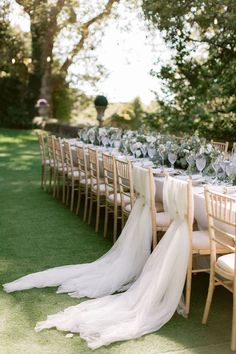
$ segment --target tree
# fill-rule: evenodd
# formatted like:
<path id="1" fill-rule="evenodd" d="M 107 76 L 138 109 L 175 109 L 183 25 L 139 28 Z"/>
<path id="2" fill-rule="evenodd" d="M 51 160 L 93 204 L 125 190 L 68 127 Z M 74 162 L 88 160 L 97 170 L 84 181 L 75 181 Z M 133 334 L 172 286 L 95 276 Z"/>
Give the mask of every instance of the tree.
<path id="1" fill-rule="evenodd" d="M 1 51 L 0 62 L 0 126 L 6 126 L 23 127 L 28 124 L 27 103 L 27 95 L 28 73 L 27 61 L 28 53 L 25 40 L 22 36 L 21 33 L 11 27 L 7 14 L 9 13 L 9 4 L 7 1 L 3 0 L 0 9 L 0 53 Z"/>
<path id="2" fill-rule="evenodd" d="M 156 1 L 150 0 L 143 0 L 143 7 L 146 17 L 158 26 L 166 42 L 172 50 L 172 60 L 161 68 L 159 72 L 152 72 L 163 81 L 166 89 L 166 100 L 160 100 L 160 108 L 157 117 L 163 120 L 163 126 L 167 126 L 172 133 L 178 128 L 184 131 L 193 131 L 197 129 L 205 133 L 217 134 L 217 129 L 221 128 L 221 137 L 226 138 L 225 133 L 233 138 L 236 133 L 236 79 L 235 75 L 236 65 L 236 8 L 234 0 L 171 0 L 167 2 L 163 0 Z"/>
<path id="3" fill-rule="evenodd" d="M 103 4 L 99 1 L 94 1 L 92 6 L 88 1 L 84 0 L 79 1 L 73 0 L 15 0 L 24 10 L 30 19 L 31 42 L 32 56 L 32 72 L 29 82 L 29 87 L 31 106 L 31 114 L 33 114 L 33 109 L 35 101 L 40 97 L 46 98 L 52 108 L 52 95 L 55 85 L 59 85 L 61 80 L 53 80 L 53 72 L 60 73 L 60 78 L 65 79 L 68 73 L 69 68 L 79 53 L 85 48 L 89 38 L 97 31 L 99 26 L 112 12 L 114 5 L 120 0 L 104 0 Z M 66 53 L 61 54 L 61 58 L 57 58 L 54 53 L 56 40 L 67 41 L 68 47 Z"/>

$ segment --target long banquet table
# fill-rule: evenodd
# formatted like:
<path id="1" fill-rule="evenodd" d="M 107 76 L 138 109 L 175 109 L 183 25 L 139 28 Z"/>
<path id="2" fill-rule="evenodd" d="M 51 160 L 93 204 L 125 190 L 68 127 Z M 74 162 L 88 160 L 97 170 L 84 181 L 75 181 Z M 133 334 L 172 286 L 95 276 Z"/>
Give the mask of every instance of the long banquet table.
<path id="1" fill-rule="evenodd" d="M 208 227 L 207 215 L 205 206 L 204 189 L 204 184 L 206 184 L 202 178 L 199 178 L 199 175 L 192 175 L 193 185 L 194 217 L 197 223 L 199 230 L 206 230 Z M 163 202 L 163 191 L 164 177 L 155 176 L 156 192 L 156 200 Z M 91 144 L 84 144 L 85 147 L 92 147 L 97 148 L 102 157 L 102 152 L 107 151 L 119 158 L 129 158 L 133 160 L 135 159 L 130 156 L 125 156 L 123 155 L 115 149 L 106 149 L 102 147 L 94 146 Z M 75 165 L 77 164 L 76 149 L 76 145 L 78 144 L 80 145 L 84 143 L 79 142 L 74 139 L 69 140 L 72 150 L 72 154 Z M 210 189 L 223 193 L 225 188 L 225 185 L 214 185 L 208 184 Z M 151 166 L 146 159 L 138 159 L 137 163 L 142 164 L 147 166 Z M 235 196 L 236 198 L 236 187 L 229 187 L 228 190 L 230 190 L 230 195 Z M 176 175 L 176 178 L 183 178 L 187 180 L 188 176 L 179 174 L 180 176 Z M 102 173 L 103 167 L 102 162 L 102 158 L 100 158 L 100 169 Z M 171 171 L 167 167 L 166 172 Z"/>

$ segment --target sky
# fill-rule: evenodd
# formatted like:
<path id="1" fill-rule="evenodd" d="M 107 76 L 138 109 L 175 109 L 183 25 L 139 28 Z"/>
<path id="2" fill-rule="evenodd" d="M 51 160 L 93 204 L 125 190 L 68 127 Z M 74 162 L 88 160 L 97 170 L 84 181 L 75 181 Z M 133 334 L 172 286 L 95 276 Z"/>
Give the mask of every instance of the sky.
<path id="1" fill-rule="evenodd" d="M 98 83 L 96 89 L 88 85 L 83 88 L 87 94 L 92 95 L 102 94 L 108 97 L 109 102 L 127 102 L 131 101 L 136 97 L 140 97 L 143 103 L 148 104 L 156 97 L 152 91 L 162 95 L 161 86 L 157 79 L 150 75 L 150 70 L 158 67 L 153 65 L 161 55 L 162 61 L 170 60 L 170 52 L 166 47 L 158 30 L 149 35 L 145 27 L 145 23 L 140 14 L 134 12 L 129 14 L 129 21 L 131 24 L 129 31 L 125 31 L 118 27 L 116 21 L 109 21 L 109 25 L 106 29 L 101 43 L 97 51 L 98 61 L 106 68 L 108 75 L 105 79 Z M 11 20 L 13 25 L 17 25 L 24 31 L 29 31 L 29 21 L 27 17 L 23 16 L 19 6 L 13 5 L 11 13 Z M 76 65 L 73 65 L 73 72 L 76 76 Z"/>

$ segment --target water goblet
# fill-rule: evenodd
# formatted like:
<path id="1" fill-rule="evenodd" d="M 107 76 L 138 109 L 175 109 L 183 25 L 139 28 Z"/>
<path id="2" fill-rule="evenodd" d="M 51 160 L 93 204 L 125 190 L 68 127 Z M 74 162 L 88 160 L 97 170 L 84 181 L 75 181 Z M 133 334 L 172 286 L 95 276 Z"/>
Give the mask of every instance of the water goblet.
<path id="1" fill-rule="evenodd" d="M 142 144 L 142 146 L 140 148 L 143 156 L 145 159 L 145 157 L 147 153 L 147 145 L 146 144 Z"/>
<path id="2" fill-rule="evenodd" d="M 202 177 L 202 172 L 204 169 L 206 165 L 206 157 L 205 159 L 204 155 L 198 155 L 196 158 L 196 166 Z"/>
<path id="3" fill-rule="evenodd" d="M 190 153 L 186 155 L 186 161 L 188 164 L 188 173 L 190 176 L 192 166 L 194 165 L 195 159 L 195 155 L 192 153 Z"/>
<path id="4" fill-rule="evenodd" d="M 147 150 L 149 158 L 152 159 L 153 159 L 153 158 L 156 154 L 156 149 L 154 145 L 152 144 L 151 143 L 148 147 L 148 150 Z"/>
<path id="5" fill-rule="evenodd" d="M 171 164 L 171 168 L 174 169 L 174 163 L 176 162 L 177 158 L 177 153 L 173 151 L 170 151 L 168 154 L 168 159 Z"/>
<path id="6" fill-rule="evenodd" d="M 197 169 L 200 173 L 202 176 L 202 173 L 206 165 L 206 158 L 202 155 L 197 155 L 196 158 L 196 165 Z"/>
<path id="7" fill-rule="evenodd" d="M 216 183 L 217 179 L 218 172 L 220 169 L 221 168 L 219 159 L 217 157 L 211 164 L 212 167 L 215 173 L 215 177 L 212 182 L 214 184 Z"/>

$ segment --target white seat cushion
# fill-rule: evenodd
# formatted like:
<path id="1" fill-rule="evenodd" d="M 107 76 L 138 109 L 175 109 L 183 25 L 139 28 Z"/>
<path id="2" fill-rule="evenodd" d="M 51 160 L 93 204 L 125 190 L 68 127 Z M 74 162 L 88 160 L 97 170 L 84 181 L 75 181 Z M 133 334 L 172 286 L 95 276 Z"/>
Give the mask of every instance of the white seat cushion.
<path id="1" fill-rule="evenodd" d="M 68 177 L 71 178 L 72 177 L 72 173 L 73 173 L 73 177 L 77 179 L 79 178 L 79 171 L 78 170 L 76 171 L 76 170 L 71 173 L 71 172 L 68 173 Z"/>
<path id="2" fill-rule="evenodd" d="M 194 250 L 198 250 L 202 249 L 205 250 L 210 248 L 210 243 L 208 230 L 203 230 L 201 231 L 193 231 L 192 236 L 192 247 Z"/>
<path id="3" fill-rule="evenodd" d="M 97 190 L 97 188 L 99 188 L 99 190 L 101 193 L 105 193 L 105 184 L 101 183 L 100 182 L 98 186 L 96 185 L 98 184 L 94 185 L 93 183 L 92 190 L 96 192 Z"/>
<path id="4" fill-rule="evenodd" d="M 168 212 L 159 212 L 161 213 L 156 213 L 156 220 L 157 226 L 164 227 L 168 227 L 170 225 L 171 221 L 170 217 Z"/>
<path id="5" fill-rule="evenodd" d="M 131 212 L 131 204 L 127 204 L 127 206 L 126 204 L 124 208 L 127 212 Z"/>
<path id="6" fill-rule="evenodd" d="M 210 250 L 210 237 L 208 231 L 209 230 L 203 230 L 201 231 L 193 231 L 192 236 L 192 249 L 195 250 Z M 227 249 L 222 245 L 218 243 L 216 243 L 216 249 L 220 250 L 224 253 L 228 252 L 227 251 Z M 216 233 L 216 235 L 218 239 L 222 238 L 223 241 L 223 236 L 221 235 L 220 237 L 219 233 Z"/>
<path id="7" fill-rule="evenodd" d="M 123 198 L 124 198 L 124 202 L 125 204 L 130 203 L 130 198 L 128 196 L 124 195 Z M 120 205 L 121 205 L 121 194 L 119 193 L 117 193 L 117 204 Z M 108 199 L 112 202 L 114 202 L 114 195 L 113 193 L 109 195 Z"/>
<path id="8" fill-rule="evenodd" d="M 217 266 L 221 268 L 227 272 L 233 273 L 234 271 L 234 269 L 235 257 L 233 253 L 231 254 L 227 254 L 219 257 L 216 262 Z"/>
<path id="9" fill-rule="evenodd" d="M 83 185 L 87 184 L 90 185 L 90 178 L 88 178 L 86 182 L 86 179 L 82 179 L 78 182 L 81 184 L 85 184 Z"/>

